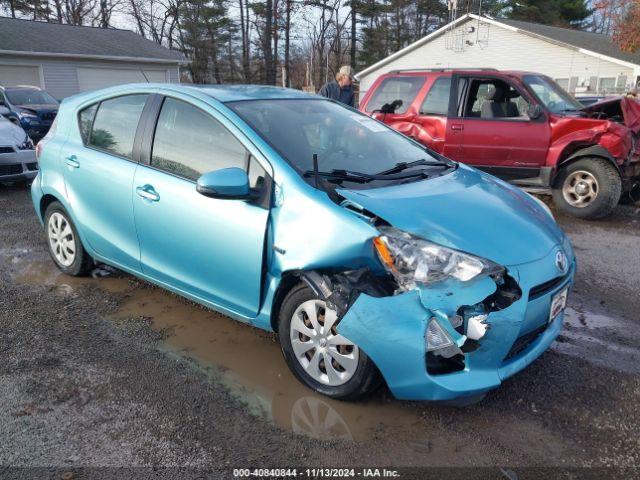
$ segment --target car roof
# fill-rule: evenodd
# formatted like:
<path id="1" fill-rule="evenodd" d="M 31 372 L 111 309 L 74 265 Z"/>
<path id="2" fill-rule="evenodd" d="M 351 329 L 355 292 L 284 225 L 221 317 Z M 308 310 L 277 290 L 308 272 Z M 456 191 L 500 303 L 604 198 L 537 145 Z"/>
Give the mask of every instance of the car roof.
<path id="1" fill-rule="evenodd" d="M 21 85 L 19 86 L 8 86 L 6 87 L 0 86 L 3 90 L 40 90 L 42 89 L 36 86 Z"/>
<path id="2" fill-rule="evenodd" d="M 540 73 L 528 71 L 510 70 L 500 70 L 489 68 L 473 68 L 444 68 L 422 69 L 417 68 L 415 69 L 392 70 L 382 75 L 385 76 L 400 76 L 404 75 L 419 76 L 430 76 L 451 75 L 455 73 L 468 73 L 490 75 L 503 75 L 519 77 L 525 75 L 541 75 Z"/>
<path id="3" fill-rule="evenodd" d="M 79 93 L 67 98 L 80 102 L 86 99 L 99 98 L 107 94 L 111 96 L 141 92 L 149 92 L 157 89 L 179 93 L 205 95 L 223 103 L 238 101 L 255 100 L 300 99 L 313 99 L 318 100 L 324 98 L 319 96 L 292 89 L 272 86 L 256 85 L 207 85 L 160 83 L 135 83 L 118 85 L 102 89 Z"/>
<path id="4" fill-rule="evenodd" d="M 299 90 L 272 86 L 256 85 L 170 85 L 171 90 L 184 90 L 182 91 L 196 90 L 224 103 L 228 102 L 253 100 L 292 99 L 319 99 L 317 95 L 306 93 Z M 164 88 L 168 87 L 165 83 Z"/>

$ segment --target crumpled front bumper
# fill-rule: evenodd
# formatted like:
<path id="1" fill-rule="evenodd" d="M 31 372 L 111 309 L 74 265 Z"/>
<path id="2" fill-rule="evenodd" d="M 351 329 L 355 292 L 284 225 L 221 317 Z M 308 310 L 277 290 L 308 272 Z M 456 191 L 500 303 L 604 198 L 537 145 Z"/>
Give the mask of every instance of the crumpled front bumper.
<path id="1" fill-rule="evenodd" d="M 394 296 L 377 298 L 362 293 L 341 320 L 337 330 L 365 351 L 378 367 L 392 392 L 397 398 L 416 400 L 446 400 L 480 394 L 500 385 L 503 380 L 525 368 L 546 350 L 559 334 L 563 323 L 563 313 L 548 323 L 552 296 L 572 285 L 575 272 L 575 261 L 572 252 L 567 252 L 570 267 L 564 275 L 558 271 L 555 260 L 559 245 L 542 259 L 534 262 L 506 267 L 508 272 L 518 282 L 523 296 L 505 309 L 489 313 L 487 322 L 491 327 L 479 341 L 478 349 L 465 354 L 465 369 L 456 372 L 433 375 L 427 372 L 425 335 L 429 320 L 434 317 L 440 319 L 453 318 L 459 307 L 480 303 L 497 289 L 496 284 L 489 276 L 466 284 L 454 281 L 443 282 L 437 286 L 409 291 Z"/>

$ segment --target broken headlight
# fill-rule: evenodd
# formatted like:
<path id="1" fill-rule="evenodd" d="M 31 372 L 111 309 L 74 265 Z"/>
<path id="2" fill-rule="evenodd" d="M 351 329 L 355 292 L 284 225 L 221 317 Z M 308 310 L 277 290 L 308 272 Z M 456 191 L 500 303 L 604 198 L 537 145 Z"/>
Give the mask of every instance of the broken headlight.
<path id="1" fill-rule="evenodd" d="M 465 282 L 483 274 L 499 273 L 504 269 L 493 262 L 436 244 L 413 236 L 400 230 L 390 227 L 384 227 L 379 229 L 382 235 L 374 239 L 374 246 L 381 261 L 394 277 L 400 287 L 405 290 L 415 288 L 417 284 L 429 284 L 450 278 Z"/>

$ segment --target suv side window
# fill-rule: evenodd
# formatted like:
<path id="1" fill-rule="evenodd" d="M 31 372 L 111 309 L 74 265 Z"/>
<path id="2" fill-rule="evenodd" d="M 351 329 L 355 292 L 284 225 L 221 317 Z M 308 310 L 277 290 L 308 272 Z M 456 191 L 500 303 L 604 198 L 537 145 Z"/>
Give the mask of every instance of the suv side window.
<path id="1" fill-rule="evenodd" d="M 529 120 L 526 114 L 528 103 L 519 92 L 508 83 L 499 79 L 471 79 L 468 89 L 468 94 L 464 106 L 463 116 L 466 118 L 475 118 L 499 120 Z"/>
<path id="2" fill-rule="evenodd" d="M 451 77 L 439 77 L 432 85 L 420 109 L 420 114 L 425 115 L 447 115 L 448 111 L 451 87 Z"/>
<path id="3" fill-rule="evenodd" d="M 163 103 L 157 123 L 154 137 L 151 160 L 151 166 L 194 181 L 204 173 L 224 168 L 233 167 L 246 168 L 248 153 L 242 144 L 224 127 L 216 120 L 198 108 L 184 102 L 167 97 Z M 253 182 L 257 182 L 258 173 Z"/>
<path id="4" fill-rule="evenodd" d="M 415 99 L 423 84 L 424 86 L 425 78 L 421 76 L 406 76 L 402 77 L 387 77 L 377 87 L 367 105 L 366 110 L 368 112 L 381 109 L 383 105 L 390 104 L 396 100 L 402 100 L 402 104 L 394 113 L 398 114 L 405 113 Z"/>
<path id="5" fill-rule="evenodd" d="M 133 147 L 137 126 L 148 96 L 147 94 L 135 94 L 118 97 L 103 101 L 99 104 L 88 140 L 89 145 L 125 158 L 131 159 Z M 86 118 L 90 115 L 88 111 Z"/>

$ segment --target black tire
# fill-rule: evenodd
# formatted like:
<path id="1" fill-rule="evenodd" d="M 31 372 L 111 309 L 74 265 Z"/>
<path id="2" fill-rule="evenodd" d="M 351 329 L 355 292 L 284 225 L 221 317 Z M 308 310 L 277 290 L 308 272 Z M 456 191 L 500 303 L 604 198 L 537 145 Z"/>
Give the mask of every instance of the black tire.
<path id="1" fill-rule="evenodd" d="M 382 384 L 382 378 L 376 366 L 363 350 L 359 348 L 358 362 L 355 373 L 346 383 L 336 386 L 332 386 L 324 384 L 311 377 L 302 366 L 296 357 L 291 344 L 290 331 L 291 320 L 296 309 L 306 301 L 320 298 L 305 284 L 301 283 L 291 289 L 284 299 L 279 312 L 279 338 L 281 347 L 286 363 L 295 376 L 304 384 L 315 391 L 332 398 L 343 400 L 355 400 L 372 393 Z"/>
<path id="2" fill-rule="evenodd" d="M 554 182 L 552 193 L 555 205 L 566 214 L 583 219 L 597 219 L 607 216 L 616 206 L 621 198 L 622 184 L 620 176 L 615 166 L 608 160 L 597 157 L 586 157 L 572 163 L 560 170 Z M 568 202 L 563 193 L 563 187 L 572 174 L 580 171 L 586 172 L 594 177 L 597 183 L 597 193 L 594 198 L 583 207 L 577 207 Z"/>
<path id="3" fill-rule="evenodd" d="M 88 254 L 84 248 L 81 241 L 76 228 L 70 216 L 60 202 L 54 201 L 46 209 L 44 217 L 45 232 L 48 250 L 52 259 L 56 265 L 63 273 L 74 276 L 83 276 L 89 273 L 94 268 L 94 261 Z M 63 216 L 73 233 L 73 240 L 75 247 L 75 256 L 73 262 L 69 265 L 63 265 L 56 257 L 52 249 L 51 241 L 49 241 L 48 228 L 50 218 L 54 213 L 58 213 Z"/>

